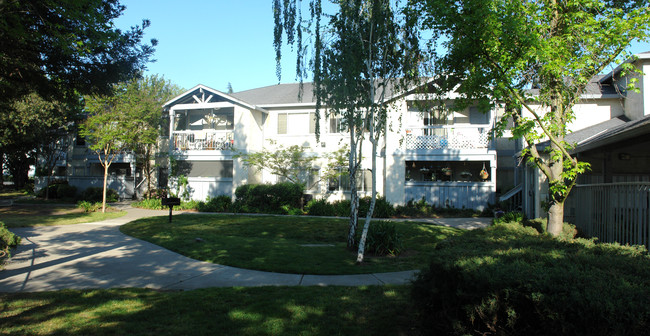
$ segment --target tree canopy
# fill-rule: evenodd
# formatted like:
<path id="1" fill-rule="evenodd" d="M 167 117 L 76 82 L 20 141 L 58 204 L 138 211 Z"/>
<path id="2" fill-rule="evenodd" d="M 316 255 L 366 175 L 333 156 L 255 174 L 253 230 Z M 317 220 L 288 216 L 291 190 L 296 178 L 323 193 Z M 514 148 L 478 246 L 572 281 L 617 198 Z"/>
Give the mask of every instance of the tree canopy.
<path id="1" fill-rule="evenodd" d="M 85 110 L 89 115 L 81 127 L 80 134 L 86 138 L 90 148 L 96 152 L 105 171 L 104 182 L 104 195 L 105 193 L 108 169 L 117 155 L 125 151 L 138 152 L 147 156 L 146 163 L 148 164 L 155 145 L 160 134 L 161 118 L 160 111 L 163 103 L 182 90 L 159 76 L 146 76 L 117 84 L 113 86 L 113 92 L 109 95 L 86 96 L 85 101 Z"/>
<path id="2" fill-rule="evenodd" d="M 77 94 L 88 94 L 109 93 L 112 84 L 129 79 L 142 70 L 154 52 L 155 40 L 151 40 L 150 44 L 142 44 L 143 31 L 150 23 L 145 19 L 140 27 L 136 25 L 126 32 L 115 27 L 113 20 L 121 15 L 125 8 L 118 0 L 10 0 L 0 2 L 0 67 L 0 107 L 5 108 L 22 96 L 35 92 L 46 100 L 68 101 L 77 99 Z"/>
<path id="3" fill-rule="evenodd" d="M 577 178 L 587 167 L 569 154 L 571 146 L 564 138 L 568 131 L 567 126 L 574 118 L 572 108 L 579 100 L 590 80 L 613 63 L 620 63 L 628 57 L 624 52 L 633 40 L 648 40 L 650 17 L 647 0 L 464 0 L 460 1 L 442 0 L 411 0 L 406 11 L 412 24 L 433 35 L 426 50 L 433 74 L 437 76 L 441 91 L 457 90 L 461 97 L 459 106 L 479 101 L 485 107 L 496 103 L 505 105 L 506 112 L 499 124 L 502 131 L 508 118 L 514 119 L 513 135 L 524 139 L 526 143 L 525 155 L 539 168 L 549 181 L 549 233 L 558 234 L 561 230 L 564 202 Z M 543 152 L 539 152 L 535 145 L 543 139 L 550 139 L 551 146 Z M 630 64 L 625 64 L 625 70 L 632 70 Z"/>

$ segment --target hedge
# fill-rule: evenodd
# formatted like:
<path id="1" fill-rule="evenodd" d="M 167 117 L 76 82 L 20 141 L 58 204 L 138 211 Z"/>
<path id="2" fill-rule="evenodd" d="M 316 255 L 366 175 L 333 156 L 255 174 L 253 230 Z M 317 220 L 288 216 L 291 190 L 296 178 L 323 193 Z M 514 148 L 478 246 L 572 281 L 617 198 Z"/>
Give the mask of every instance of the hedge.
<path id="1" fill-rule="evenodd" d="M 650 327 L 650 259 L 645 248 L 596 243 L 593 239 L 557 239 L 530 226 L 526 227 L 519 223 L 503 223 L 481 230 L 470 231 L 437 244 L 428 268 L 419 273 L 412 287 L 412 296 L 419 318 L 419 325 L 425 334 L 458 335 L 645 335 Z"/>

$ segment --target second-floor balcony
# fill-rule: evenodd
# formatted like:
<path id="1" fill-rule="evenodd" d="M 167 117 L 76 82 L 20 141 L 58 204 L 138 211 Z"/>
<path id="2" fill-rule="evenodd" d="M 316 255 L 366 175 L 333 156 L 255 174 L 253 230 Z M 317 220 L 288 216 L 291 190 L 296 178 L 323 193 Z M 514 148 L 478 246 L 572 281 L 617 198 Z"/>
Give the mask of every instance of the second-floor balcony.
<path id="1" fill-rule="evenodd" d="M 174 131 L 172 136 L 173 146 L 174 150 L 231 150 L 234 145 L 234 135 L 232 131 L 207 131 Z"/>
<path id="2" fill-rule="evenodd" d="M 490 143 L 489 136 L 491 129 L 490 127 L 485 127 L 450 125 L 442 125 L 440 126 L 429 126 L 406 129 L 405 145 L 405 149 L 410 150 L 436 150 L 453 149 L 457 150 L 468 149 L 487 149 Z"/>

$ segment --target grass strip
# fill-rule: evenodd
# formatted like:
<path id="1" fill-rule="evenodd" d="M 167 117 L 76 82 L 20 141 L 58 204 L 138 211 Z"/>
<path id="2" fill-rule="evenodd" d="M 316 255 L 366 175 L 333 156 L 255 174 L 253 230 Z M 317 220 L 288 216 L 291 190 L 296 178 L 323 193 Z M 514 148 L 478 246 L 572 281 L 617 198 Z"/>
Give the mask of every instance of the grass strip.
<path id="1" fill-rule="evenodd" d="M 99 212 L 87 213 L 73 213 L 57 215 L 3 215 L 2 220 L 8 228 L 21 227 L 47 226 L 76 224 L 101 221 L 121 217 L 127 213 L 123 211 L 111 212 L 103 213 Z"/>
<path id="2" fill-rule="evenodd" d="M 411 222 L 395 222 L 397 232 L 401 236 L 405 252 L 396 257 L 375 256 L 369 255 L 362 265 L 355 265 L 356 253 L 346 249 L 347 219 L 277 216 L 214 215 L 186 214 L 174 217 L 173 223 L 169 223 L 165 216 L 140 219 L 122 226 L 120 230 L 124 233 L 150 242 L 195 259 L 242 268 L 287 273 L 314 274 L 355 274 L 400 271 L 418 269 L 427 265 L 429 252 L 443 239 L 458 234 L 460 230 L 431 224 Z"/>
<path id="3" fill-rule="evenodd" d="M 179 292 L 160 292 L 142 289 L 78 290 L 36 293 L 0 294 L 0 334 L 5 335 L 387 335 L 410 334 L 410 305 L 408 301 L 408 288 L 404 286 L 371 286 L 367 287 L 269 287 L 247 288 L 216 288 Z"/>

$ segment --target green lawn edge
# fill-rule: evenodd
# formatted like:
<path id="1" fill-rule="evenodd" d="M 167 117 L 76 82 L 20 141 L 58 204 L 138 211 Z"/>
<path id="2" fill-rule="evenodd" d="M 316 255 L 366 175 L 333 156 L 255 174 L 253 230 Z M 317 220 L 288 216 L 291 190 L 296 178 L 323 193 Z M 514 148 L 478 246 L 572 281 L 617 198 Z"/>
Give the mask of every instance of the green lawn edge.
<path id="1" fill-rule="evenodd" d="M 377 256 L 367 255 L 363 264 L 356 265 L 356 250 L 346 249 L 347 219 L 334 218 L 249 215 L 197 214 L 174 215 L 173 222 L 169 224 L 167 216 L 149 217 L 136 220 L 119 227 L 123 233 L 152 243 L 191 258 L 223 265 L 255 270 L 283 273 L 328 275 L 361 274 L 405 271 L 419 269 L 427 265 L 430 253 L 440 241 L 450 236 L 458 234 L 461 230 L 432 224 L 413 221 L 404 222 L 400 221 L 393 222 L 402 239 L 405 252 L 398 256 Z"/>

